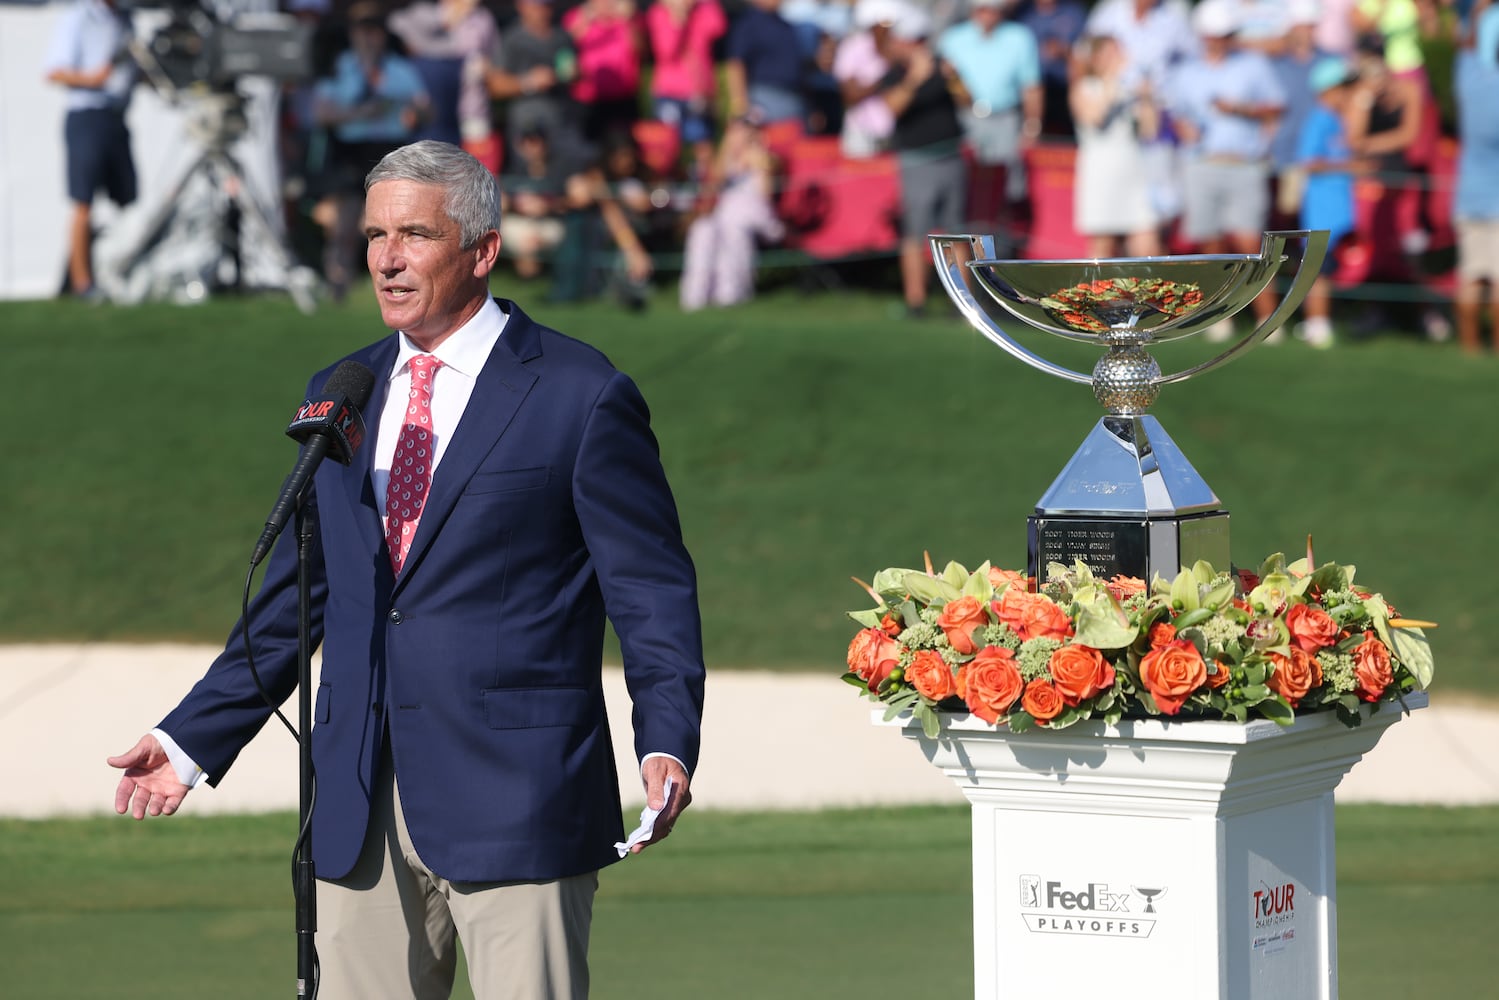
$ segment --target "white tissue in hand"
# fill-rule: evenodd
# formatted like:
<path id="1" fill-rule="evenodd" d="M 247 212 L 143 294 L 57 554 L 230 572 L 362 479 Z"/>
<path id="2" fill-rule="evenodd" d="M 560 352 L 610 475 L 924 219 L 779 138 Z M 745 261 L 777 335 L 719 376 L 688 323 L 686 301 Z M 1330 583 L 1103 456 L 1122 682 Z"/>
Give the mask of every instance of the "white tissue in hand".
<path id="1" fill-rule="evenodd" d="M 663 791 L 663 805 L 661 809 L 651 809 L 648 804 L 641 811 L 639 824 L 635 830 L 630 833 L 625 841 L 614 843 L 620 858 L 624 858 L 632 847 L 653 837 L 655 820 L 671 803 L 674 782 L 673 778 L 667 777 Z"/>

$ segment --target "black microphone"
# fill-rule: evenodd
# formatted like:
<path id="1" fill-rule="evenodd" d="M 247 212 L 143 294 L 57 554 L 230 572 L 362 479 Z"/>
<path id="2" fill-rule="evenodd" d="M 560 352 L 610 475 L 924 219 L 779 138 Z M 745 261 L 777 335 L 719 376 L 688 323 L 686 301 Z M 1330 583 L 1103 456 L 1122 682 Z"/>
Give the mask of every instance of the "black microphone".
<path id="1" fill-rule="evenodd" d="M 347 359 L 339 365 L 329 377 L 320 394 L 307 399 L 298 409 L 286 433 L 303 445 L 298 461 L 284 483 L 251 558 L 251 567 L 257 566 L 266 556 L 291 515 L 318 466 L 329 454 L 341 464 L 348 465 L 363 441 L 366 430 L 360 410 L 367 404 L 374 386 L 374 374 L 368 367 Z"/>

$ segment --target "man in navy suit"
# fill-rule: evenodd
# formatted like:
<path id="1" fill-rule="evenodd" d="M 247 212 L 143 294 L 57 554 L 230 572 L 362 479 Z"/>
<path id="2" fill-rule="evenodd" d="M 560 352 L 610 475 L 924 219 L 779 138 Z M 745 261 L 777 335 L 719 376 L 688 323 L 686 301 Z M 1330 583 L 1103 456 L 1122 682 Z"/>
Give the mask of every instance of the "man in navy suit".
<path id="1" fill-rule="evenodd" d="M 367 408 L 371 436 L 349 467 L 324 462 L 308 494 L 320 528 L 313 552 L 313 627 L 324 653 L 312 735 L 318 787 L 313 829 L 323 998 L 446 997 L 455 975 L 455 934 L 462 939 L 476 996 L 536 1000 L 587 996 L 587 929 L 598 870 L 615 859 L 624 832 L 600 676 L 606 613 L 620 639 L 641 773 L 650 807 L 664 807 L 651 842 L 664 838 L 689 800 L 689 780 L 698 752 L 704 675 L 695 579 L 641 395 L 598 351 L 532 321 L 514 302 L 490 298 L 487 284 L 500 248 L 498 190 L 489 170 L 455 146 L 423 141 L 391 152 L 366 180 L 368 261 L 383 320 L 396 333 L 350 357 L 374 371 L 377 384 Z M 114 804 L 137 818 L 173 813 L 196 783 L 216 784 L 270 714 L 244 662 L 240 624 L 205 676 L 155 730 L 110 764 L 124 770 Z M 296 540 L 278 542 L 247 622 L 259 673 L 278 703 L 296 687 Z M 387 487 L 417 403 L 417 385 L 430 380 L 430 486 L 411 532 L 388 524 Z M 313 377 L 309 393 L 320 390 L 333 368 Z"/>

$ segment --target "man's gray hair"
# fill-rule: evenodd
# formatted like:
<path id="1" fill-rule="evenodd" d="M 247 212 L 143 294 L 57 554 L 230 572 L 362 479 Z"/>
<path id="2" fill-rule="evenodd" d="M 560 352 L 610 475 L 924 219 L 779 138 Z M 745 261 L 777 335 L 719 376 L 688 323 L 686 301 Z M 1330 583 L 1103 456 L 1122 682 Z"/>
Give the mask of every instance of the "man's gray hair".
<path id="1" fill-rule="evenodd" d="M 498 230 L 500 222 L 500 192 L 495 177 L 479 160 L 455 145 L 433 140 L 423 140 L 399 148 L 385 155 L 365 178 L 365 192 L 381 181 L 403 180 L 440 187 L 445 192 L 444 207 L 447 215 L 459 225 L 462 249 L 473 247 L 489 231 Z"/>

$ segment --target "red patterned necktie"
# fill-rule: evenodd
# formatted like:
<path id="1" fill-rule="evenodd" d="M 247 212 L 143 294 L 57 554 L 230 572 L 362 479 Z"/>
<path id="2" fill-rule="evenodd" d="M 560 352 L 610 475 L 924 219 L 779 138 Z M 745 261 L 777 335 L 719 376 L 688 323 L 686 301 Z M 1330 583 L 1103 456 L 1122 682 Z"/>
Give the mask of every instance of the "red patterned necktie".
<path id="1" fill-rule="evenodd" d="M 431 409 L 433 379 L 442 362 L 430 355 L 417 355 L 410 359 L 410 388 L 407 409 L 392 461 L 386 499 L 386 539 L 393 569 L 399 573 L 410 548 L 432 480 L 435 438 L 433 433 Z"/>

